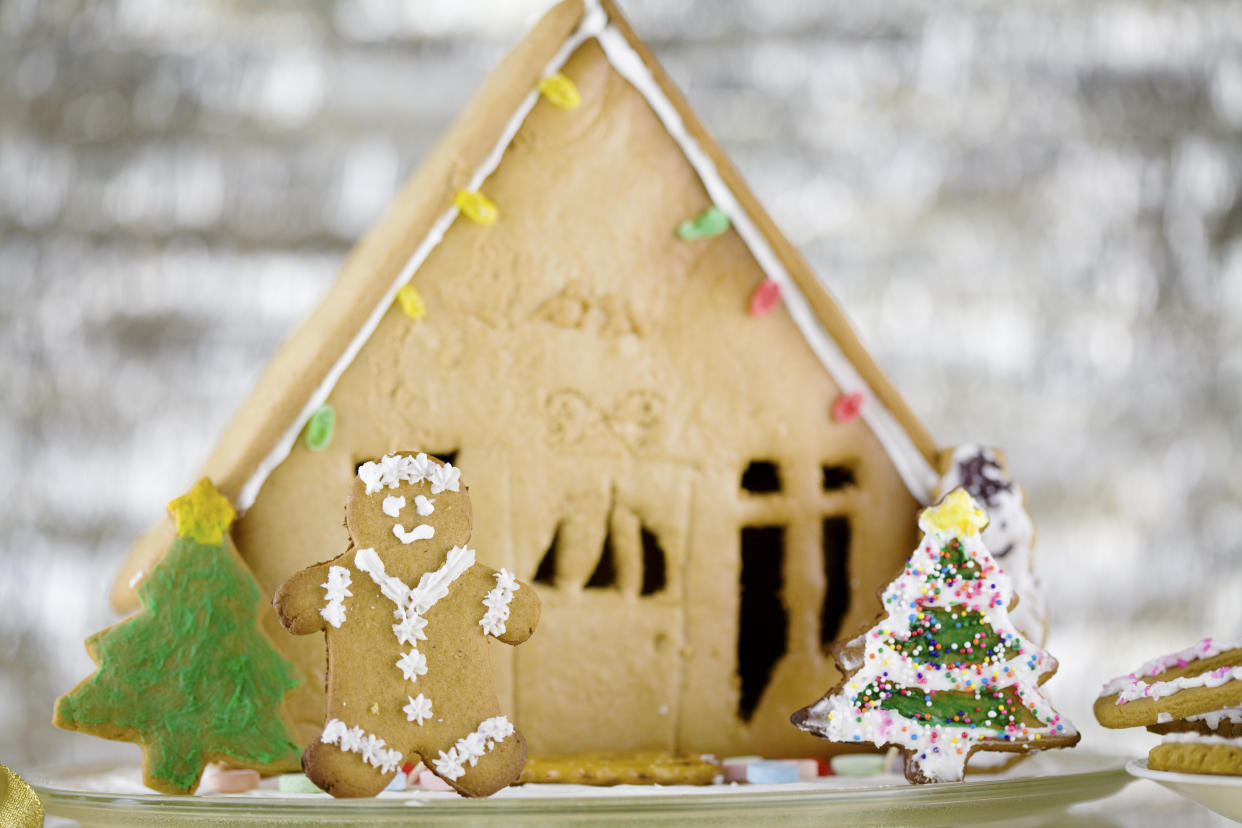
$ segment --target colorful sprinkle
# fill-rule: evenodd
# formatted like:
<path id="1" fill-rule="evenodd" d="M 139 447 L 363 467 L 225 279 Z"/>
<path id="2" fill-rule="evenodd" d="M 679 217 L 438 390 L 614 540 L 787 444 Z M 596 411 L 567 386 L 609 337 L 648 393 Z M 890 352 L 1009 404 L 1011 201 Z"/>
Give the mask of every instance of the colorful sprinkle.
<path id="1" fill-rule="evenodd" d="M 459 190 L 454 197 L 454 204 L 467 218 L 480 225 L 492 225 L 499 217 L 498 207 L 488 198 L 480 192 L 464 190 Z"/>
<path id="2" fill-rule="evenodd" d="M 336 416 L 334 408 L 329 404 L 324 404 L 315 411 L 309 419 L 306 431 L 306 444 L 308 449 L 312 451 L 322 451 L 330 445 L 336 424 Z"/>
<path id="3" fill-rule="evenodd" d="M 559 72 L 542 78 L 538 85 L 538 90 L 554 105 L 563 109 L 571 110 L 577 108 L 581 102 L 579 91 L 574 83 L 565 75 Z"/>
<path id="4" fill-rule="evenodd" d="M 403 312 L 410 318 L 417 321 L 423 318 L 426 313 L 426 305 L 419 291 L 411 284 L 406 284 L 397 292 L 397 300 Z"/>
<path id="5" fill-rule="evenodd" d="M 863 392 L 855 391 L 841 396 L 834 403 L 831 410 L 831 415 L 834 421 L 844 423 L 851 422 L 859 417 L 865 398 Z"/>
<path id="6" fill-rule="evenodd" d="M 779 284 L 770 279 L 766 279 L 752 292 L 748 305 L 748 312 L 751 317 L 762 317 L 772 311 L 780 301 L 780 291 Z"/>
<path id="7" fill-rule="evenodd" d="M 714 205 L 706 209 L 696 217 L 682 222 L 677 229 L 677 236 L 684 241 L 694 241 L 719 236 L 729 229 L 731 223 L 727 215 Z"/>

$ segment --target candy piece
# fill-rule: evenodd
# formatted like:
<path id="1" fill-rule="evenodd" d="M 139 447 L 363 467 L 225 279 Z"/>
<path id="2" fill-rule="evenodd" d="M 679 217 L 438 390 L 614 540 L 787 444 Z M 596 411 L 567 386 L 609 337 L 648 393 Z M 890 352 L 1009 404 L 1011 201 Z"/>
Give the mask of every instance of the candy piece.
<path id="1" fill-rule="evenodd" d="M 499 212 L 497 206 L 483 194 L 477 191 L 459 190 L 454 197 L 454 203 L 465 216 L 476 223 L 482 225 L 491 225 L 499 218 Z"/>
<path id="2" fill-rule="evenodd" d="M 216 546 L 221 544 L 225 532 L 236 514 L 230 503 L 212 484 L 205 476 L 186 494 L 172 500 L 167 506 L 177 522 L 177 535 L 207 546 Z"/>
<path id="3" fill-rule="evenodd" d="M 323 793 L 323 791 L 318 787 L 304 774 L 283 774 L 278 777 L 278 790 L 283 793 Z"/>
<path id="4" fill-rule="evenodd" d="M 861 777 L 878 775 L 884 772 L 885 756 L 876 754 L 846 754 L 833 757 L 830 761 L 830 765 L 834 774 L 842 776 Z"/>
<path id="5" fill-rule="evenodd" d="M 747 781 L 753 784 L 787 784 L 799 781 L 800 773 L 799 762 L 787 760 L 763 760 L 751 763 L 747 766 Z"/>
<path id="6" fill-rule="evenodd" d="M 696 217 L 682 222 L 677 229 L 677 236 L 684 241 L 692 241 L 710 238 L 720 235 L 730 228 L 730 221 L 727 215 L 715 205 L 709 207 Z"/>
<path id="7" fill-rule="evenodd" d="M 763 759 L 758 756 L 741 756 L 737 757 L 730 757 L 722 760 L 724 772 L 725 781 L 730 782 L 743 782 L 747 781 L 747 768 L 752 764 Z"/>
<path id="8" fill-rule="evenodd" d="M 223 769 L 210 765 L 204 773 L 202 780 L 198 789 L 198 793 L 241 793 L 257 788 L 260 783 L 260 775 L 257 771 L 248 769 Z"/>
<path id="9" fill-rule="evenodd" d="M 756 287 L 751 296 L 748 305 L 748 314 L 754 317 L 761 317 L 772 311 L 780 301 L 780 288 L 776 282 L 770 279 L 766 279 Z"/>
<path id="10" fill-rule="evenodd" d="M 452 791 L 453 789 L 449 784 L 430 771 L 425 769 L 418 775 L 418 785 L 422 790 L 429 791 Z"/>
<path id="11" fill-rule="evenodd" d="M 411 284 L 407 284 L 398 291 L 397 300 L 403 312 L 411 319 L 418 320 L 424 317 L 426 313 L 426 305 L 419 291 Z"/>
<path id="12" fill-rule="evenodd" d="M 538 85 L 539 91 L 554 105 L 564 109 L 571 110 L 577 108 L 581 101 L 579 92 L 575 84 L 564 74 L 558 72 L 543 78 Z"/>
<path id="13" fill-rule="evenodd" d="M 799 781 L 811 781 L 817 779 L 819 775 L 819 762 L 815 759 L 801 759 L 795 760 L 799 769 Z"/>
<path id="14" fill-rule="evenodd" d="M 306 446 L 312 451 L 321 451 L 328 447 L 331 442 L 336 422 L 336 416 L 334 408 L 329 404 L 323 404 L 311 416 L 308 422 L 306 433 Z"/>
<path id="15" fill-rule="evenodd" d="M 385 788 L 388 791 L 404 791 L 407 787 L 407 778 L 405 774 L 398 772 Z"/>
<path id="16" fill-rule="evenodd" d="M 839 397 L 832 407 L 831 414 L 834 421 L 844 423 L 853 422 L 859 415 L 866 396 L 859 390 Z"/>

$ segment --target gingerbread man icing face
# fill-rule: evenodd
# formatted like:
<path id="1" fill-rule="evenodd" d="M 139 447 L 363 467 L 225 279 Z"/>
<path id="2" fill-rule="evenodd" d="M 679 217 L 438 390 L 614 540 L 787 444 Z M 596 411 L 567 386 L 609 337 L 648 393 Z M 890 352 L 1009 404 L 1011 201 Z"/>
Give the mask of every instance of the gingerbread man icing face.
<path id="1" fill-rule="evenodd" d="M 352 547 L 336 559 L 302 570 L 281 587 L 274 602 L 283 624 L 294 634 L 326 632 L 328 666 L 326 723 L 321 736 L 303 753 L 303 766 L 310 779 L 336 797 L 372 796 L 382 790 L 404 762 L 418 759 L 465 796 L 487 796 L 518 778 L 526 758 L 525 741 L 500 710 L 492 685 L 487 649 L 488 636 L 515 645 L 529 638 L 539 618 L 539 602 L 532 589 L 504 569 L 496 571 L 475 562 L 475 552 L 467 546 L 471 525 L 470 503 L 458 469 L 424 454 L 394 454 L 361 466 L 345 511 Z"/>

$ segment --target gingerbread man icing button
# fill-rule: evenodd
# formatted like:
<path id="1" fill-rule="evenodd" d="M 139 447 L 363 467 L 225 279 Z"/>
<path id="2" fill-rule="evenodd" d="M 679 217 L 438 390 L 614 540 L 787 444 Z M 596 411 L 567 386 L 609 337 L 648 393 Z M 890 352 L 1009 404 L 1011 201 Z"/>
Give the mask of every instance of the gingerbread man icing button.
<path id="1" fill-rule="evenodd" d="M 302 763 L 308 778 L 336 797 L 365 797 L 379 793 L 407 761 L 419 760 L 464 796 L 487 796 L 518 779 L 526 760 L 525 740 L 499 708 L 489 668 L 488 637 L 516 646 L 531 636 L 538 621 L 541 605 L 532 588 L 504 569 L 494 570 L 476 562 L 474 550 L 467 546 L 471 530 L 470 501 L 457 468 L 425 454 L 395 453 L 361 466 L 345 509 L 351 547 L 337 558 L 300 571 L 280 587 L 273 603 L 284 626 L 295 634 L 326 633 L 327 705 L 323 734 L 304 751 Z"/>

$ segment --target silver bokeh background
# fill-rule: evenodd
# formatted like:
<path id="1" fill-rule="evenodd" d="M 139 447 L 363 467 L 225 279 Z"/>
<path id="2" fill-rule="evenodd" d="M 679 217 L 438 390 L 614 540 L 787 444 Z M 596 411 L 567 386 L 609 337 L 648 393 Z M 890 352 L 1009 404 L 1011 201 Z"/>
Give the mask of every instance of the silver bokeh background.
<path id="1" fill-rule="evenodd" d="M 793 241 L 803 249 L 910 403 L 944 445 L 975 439 L 1005 448 L 1040 529 L 1038 559 L 1054 615 L 1050 647 L 1063 666 L 1050 688 L 1096 749 L 1140 753 L 1151 737 L 1099 729 L 1088 712 L 1099 683 L 1150 655 L 1211 635 L 1242 635 L 1242 271 L 1242 4 L 1183 0 L 1135 3 L 793 2 L 628 2 L 627 12 Z M 50 728 L 52 700 L 92 670 L 81 639 L 115 620 L 105 594 L 130 542 L 183 490 L 270 355 L 321 297 L 343 258 L 485 75 L 546 6 L 545 0 L 339 0 L 335 2 L 1 0 L 0 22 L 0 760 L 19 767 L 93 757 L 127 748 Z"/>

